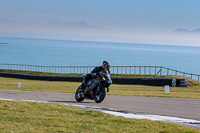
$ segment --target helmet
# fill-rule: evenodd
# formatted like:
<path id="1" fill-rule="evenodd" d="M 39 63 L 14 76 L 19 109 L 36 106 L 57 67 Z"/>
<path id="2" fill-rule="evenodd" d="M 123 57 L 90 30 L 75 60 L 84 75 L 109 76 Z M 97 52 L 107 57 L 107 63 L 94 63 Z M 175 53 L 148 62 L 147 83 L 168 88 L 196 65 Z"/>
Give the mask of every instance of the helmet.
<path id="1" fill-rule="evenodd" d="M 110 63 L 107 61 L 103 61 L 103 65 L 108 69 L 110 68 Z"/>

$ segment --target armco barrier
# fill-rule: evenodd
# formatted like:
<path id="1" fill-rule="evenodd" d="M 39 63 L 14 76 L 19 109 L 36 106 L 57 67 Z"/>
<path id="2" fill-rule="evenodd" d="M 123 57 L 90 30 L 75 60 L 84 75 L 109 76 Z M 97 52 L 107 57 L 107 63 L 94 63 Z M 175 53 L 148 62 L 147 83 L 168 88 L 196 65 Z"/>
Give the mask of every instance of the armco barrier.
<path id="1" fill-rule="evenodd" d="M 162 86 L 167 85 L 175 87 L 187 87 L 188 80 L 187 79 L 171 78 L 148 78 L 124 77 L 112 77 L 113 84 L 117 84 L 142 85 L 158 86 Z M 53 81 L 67 81 L 78 82 L 82 82 L 82 77 L 62 76 L 54 76 L 36 75 L 32 75 L 16 74 L 6 73 L 0 72 L 0 76 L 3 77 L 17 78 L 22 79 L 38 80 Z"/>
<path id="2" fill-rule="evenodd" d="M 149 75 L 172 75 L 179 76 L 188 77 L 192 79 L 196 80 L 200 82 L 200 75 L 198 74 L 188 73 L 176 70 L 161 66 L 111 66 L 110 68 L 110 72 L 113 74 L 130 74 Z M 4 64 L 0 63 L 0 70 L 13 70 L 24 71 L 39 72 L 58 73 L 89 73 L 97 66 L 41 66 L 35 65 L 17 64 Z"/>

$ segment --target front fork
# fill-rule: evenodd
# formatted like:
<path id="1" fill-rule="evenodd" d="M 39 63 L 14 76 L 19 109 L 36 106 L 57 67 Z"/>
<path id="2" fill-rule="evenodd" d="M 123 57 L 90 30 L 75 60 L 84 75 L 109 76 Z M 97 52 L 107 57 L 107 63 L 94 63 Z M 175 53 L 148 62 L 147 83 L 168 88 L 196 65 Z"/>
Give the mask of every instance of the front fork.
<path id="1" fill-rule="evenodd" d="M 82 97 L 84 97 L 85 85 L 83 84 L 82 83 L 79 91 L 78 90 L 78 95 Z"/>

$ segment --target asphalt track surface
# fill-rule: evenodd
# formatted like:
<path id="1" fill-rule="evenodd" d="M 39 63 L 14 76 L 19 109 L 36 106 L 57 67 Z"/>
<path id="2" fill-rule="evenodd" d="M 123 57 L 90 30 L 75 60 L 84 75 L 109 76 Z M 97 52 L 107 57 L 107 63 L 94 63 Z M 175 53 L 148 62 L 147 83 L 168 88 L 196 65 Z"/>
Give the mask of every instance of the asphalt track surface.
<path id="1" fill-rule="evenodd" d="M 27 100 L 43 101 L 48 102 L 64 103 L 70 105 L 82 105 L 87 106 L 98 107 L 106 109 L 113 109 L 122 111 L 127 112 L 143 113 L 155 115 L 169 116 L 182 118 L 191 119 L 195 120 L 200 121 L 200 99 L 175 98 L 150 97 L 134 96 L 109 95 L 108 94 L 102 103 L 95 103 L 94 100 L 88 100 L 86 99 L 82 102 L 77 102 L 74 97 L 74 93 L 64 93 L 42 92 L 38 92 L 22 91 L 18 91 L 0 90 L 0 98 L 3 99 Z"/>

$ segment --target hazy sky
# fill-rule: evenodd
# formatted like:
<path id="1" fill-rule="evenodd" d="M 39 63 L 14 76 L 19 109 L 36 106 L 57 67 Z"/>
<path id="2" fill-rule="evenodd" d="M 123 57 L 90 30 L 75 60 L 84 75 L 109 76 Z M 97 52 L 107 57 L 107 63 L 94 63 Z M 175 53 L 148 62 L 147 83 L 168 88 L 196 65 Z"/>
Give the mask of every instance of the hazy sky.
<path id="1" fill-rule="evenodd" d="M 0 36 L 5 36 L 37 38 L 63 39 L 68 40 L 79 40 L 100 41 L 123 42 L 159 44 L 182 45 L 195 45 L 200 46 L 200 32 L 194 34 L 190 33 L 184 34 L 176 33 L 172 32 L 181 28 L 191 30 L 200 28 L 200 0 L 31 0 L 0 0 Z"/>

